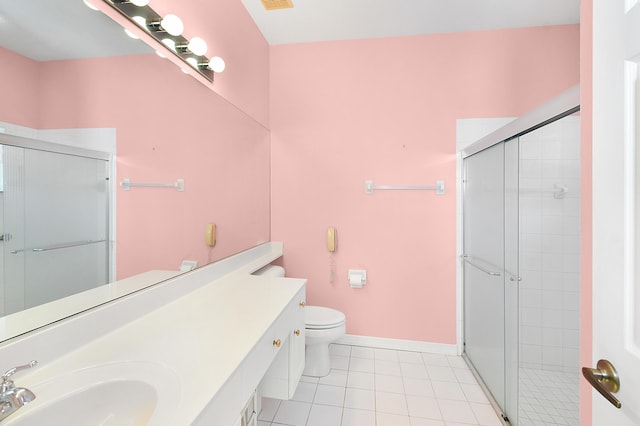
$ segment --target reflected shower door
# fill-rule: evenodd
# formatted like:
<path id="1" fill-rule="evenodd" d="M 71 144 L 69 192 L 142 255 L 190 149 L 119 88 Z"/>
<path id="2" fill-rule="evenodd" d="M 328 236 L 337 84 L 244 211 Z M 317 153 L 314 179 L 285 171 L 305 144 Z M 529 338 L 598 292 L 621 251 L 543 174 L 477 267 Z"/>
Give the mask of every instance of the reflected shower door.
<path id="1" fill-rule="evenodd" d="M 108 214 L 108 162 L 104 160 L 38 150 L 4 146 L 4 183 L 4 234 L 9 237 L 4 245 L 5 314 L 35 306 L 107 283 L 109 270 Z"/>
<path id="2" fill-rule="evenodd" d="M 464 351 L 498 404 L 504 410 L 505 404 L 505 300 L 503 265 L 504 261 L 504 234 L 505 230 L 504 215 L 504 154 L 504 144 L 498 144 L 465 159 L 464 182 L 464 288 Z"/>

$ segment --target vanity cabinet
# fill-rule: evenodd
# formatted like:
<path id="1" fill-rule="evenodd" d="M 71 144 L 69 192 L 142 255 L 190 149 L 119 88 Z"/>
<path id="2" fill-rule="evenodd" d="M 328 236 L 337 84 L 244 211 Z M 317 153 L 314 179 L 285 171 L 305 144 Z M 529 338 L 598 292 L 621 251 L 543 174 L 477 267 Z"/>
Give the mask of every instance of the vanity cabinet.
<path id="1" fill-rule="evenodd" d="M 201 414 L 195 424 L 208 426 L 213 424 L 248 425 L 243 419 L 249 420 L 252 416 L 247 407 L 254 407 L 256 419 L 259 409 L 259 396 L 283 399 L 289 399 L 293 396 L 304 369 L 305 347 L 305 314 L 304 309 L 305 289 L 303 284 L 295 295 L 253 347 L 240 366 L 225 385 Z M 216 423 L 211 423 L 211 419 L 216 419 Z"/>
<path id="2" fill-rule="evenodd" d="M 278 353 L 268 370 L 258 388 L 258 394 L 265 397 L 287 400 L 292 398 L 295 392 L 305 366 L 305 309 L 304 288 L 298 295 L 299 299 L 297 306 L 293 307 L 293 310 L 289 325 L 288 335 L 286 348 Z"/>

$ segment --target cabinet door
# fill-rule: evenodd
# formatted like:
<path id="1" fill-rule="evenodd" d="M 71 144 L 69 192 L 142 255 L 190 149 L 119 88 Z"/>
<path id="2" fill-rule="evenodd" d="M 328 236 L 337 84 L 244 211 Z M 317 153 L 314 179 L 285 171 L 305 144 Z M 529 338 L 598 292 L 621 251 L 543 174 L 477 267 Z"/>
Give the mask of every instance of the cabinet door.
<path id="1" fill-rule="evenodd" d="M 287 338 L 277 355 L 269 367 L 258 388 L 261 396 L 265 397 L 285 400 L 290 399 L 289 392 L 289 346 L 292 338 Z"/>
<path id="2" fill-rule="evenodd" d="M 290 339 L 289 352 L 289 397 L 292 398 L 302 375 L 305 365 L 305 317 L 304 306 L 303 304 L 299 304 L 295 319 L 294 328 Z M 303 296 L 300 302 L 304 301 Z"/>
<path id="3" fill-rule="evenodd" d="M 299 382 L 304 369 L 305 349 L 305 313 L 304 308 L 305 294 L 303 288 L 292 301 L 282 319 L 289 327 L 289 332 L 285 342 L 262 380 L 259 387 L 261 395 L 265 397 L 287 400 L 292 398 Z"/>

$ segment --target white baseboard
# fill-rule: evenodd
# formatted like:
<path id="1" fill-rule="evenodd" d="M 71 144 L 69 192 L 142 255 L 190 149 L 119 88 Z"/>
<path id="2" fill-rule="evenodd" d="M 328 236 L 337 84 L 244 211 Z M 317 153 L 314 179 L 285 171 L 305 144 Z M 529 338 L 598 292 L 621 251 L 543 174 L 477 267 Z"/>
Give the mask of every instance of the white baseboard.
<path id="1" fill-rule="evenodd" d="M 457 356 L 457 344 L 446 344 L 408 340 L 393 339 L 376 337 L 352 335 L 346 334 L 334 343 L 356 346 L 361 346 L 377 348 L 430 353 Z"/>

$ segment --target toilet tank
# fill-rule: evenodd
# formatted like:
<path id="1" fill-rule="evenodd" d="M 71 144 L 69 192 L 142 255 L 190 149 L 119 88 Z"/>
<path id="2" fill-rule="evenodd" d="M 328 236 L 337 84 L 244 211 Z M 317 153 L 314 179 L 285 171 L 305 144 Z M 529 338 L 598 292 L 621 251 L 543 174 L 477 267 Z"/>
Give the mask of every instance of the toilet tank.
<path id="1" fill-rule="evenodd" d="M 284 277 L 285 275 L 285 271 L 283 267 L 282 266 L 274 265 L 268 265 L 264 267 L 255 272 L 254 271 L 254 275 L 266 276 L 275 277 Z"/>

